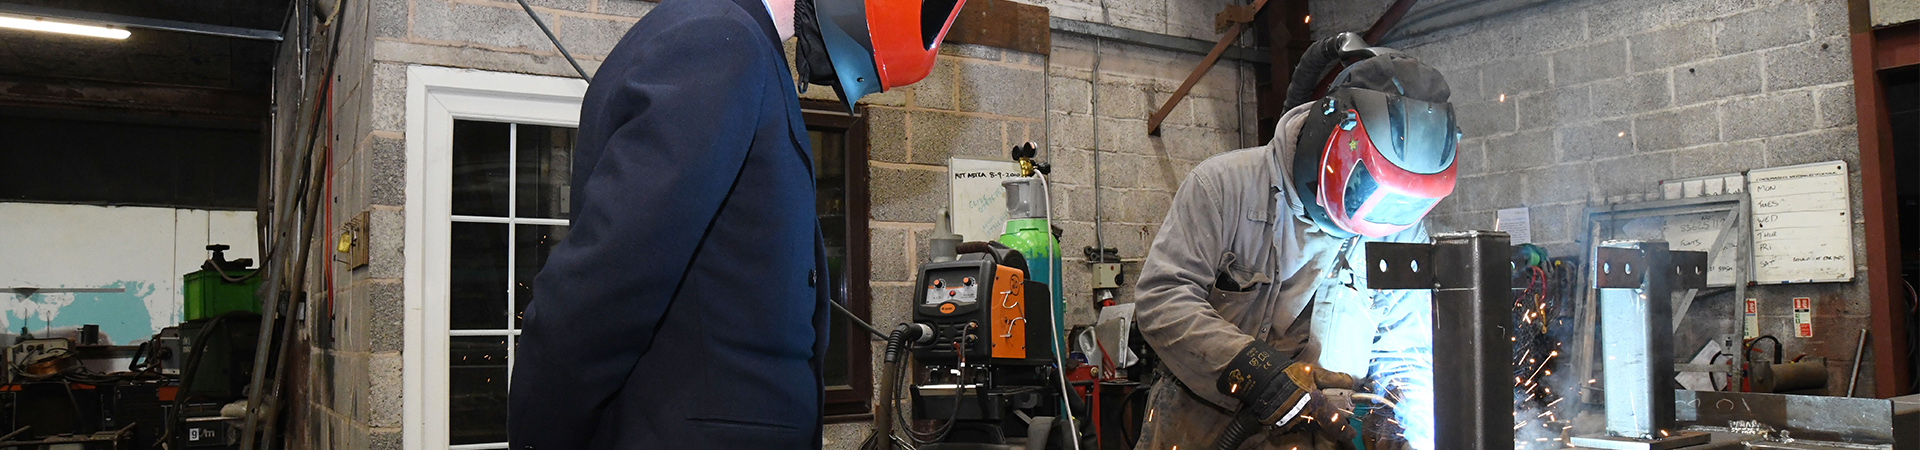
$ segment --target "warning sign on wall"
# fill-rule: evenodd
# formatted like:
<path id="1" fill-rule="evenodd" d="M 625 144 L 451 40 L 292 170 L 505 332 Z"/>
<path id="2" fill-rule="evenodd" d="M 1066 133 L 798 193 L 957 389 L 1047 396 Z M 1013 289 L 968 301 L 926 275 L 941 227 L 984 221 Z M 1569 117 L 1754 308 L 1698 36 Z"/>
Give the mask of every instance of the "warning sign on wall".
<path id="1" fill-rule="evenodd" d="M 1813 336 L 1812 310 L 1811 299 L 1807 297 L 1797 297 L 1793 299 L 1793 303 L 1796 337 L 1803 338 L 1809 338 Z"/>
<path id="2" fill-rule="evenodd" d="M 1757 298 L 1747 298 L 1744 302 L 1744 339 L 1753 339 L 1758 337 L 1759 331 L 1757 307 Z"/>

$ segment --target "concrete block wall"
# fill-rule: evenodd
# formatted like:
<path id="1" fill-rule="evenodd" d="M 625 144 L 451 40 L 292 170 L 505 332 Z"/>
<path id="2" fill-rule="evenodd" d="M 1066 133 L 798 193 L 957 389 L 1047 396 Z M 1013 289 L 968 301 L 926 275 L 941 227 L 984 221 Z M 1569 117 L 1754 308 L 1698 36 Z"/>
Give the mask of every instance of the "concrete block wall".
<path id="1" fill-rule="evenodd" d="M 1580 0 L 1544 4 L 1385 44 L 1408 51 L 1447 75 L 1464 137 L 1459 148 L 1459 188 L 1432 213 L 1436 230 L 1486 229 L 1494 225 L 1496 209 L 1522 207 L 1531 209 L 1533 239 L 1557 255 L 1576 255 L 1584 247 L 1585 207 L 1659 199 L 1659 181 L 1829 160 L 1845 160 L 1851 164 L 1855 218 L 1860 217 L 1859 166 L 1844 0 Z M 1753 287 L 1748 296 L 1761 299 L 1761 333 L 1780 336 L 1789 356 L 1803 352 L 1830 358 L 1837 393 L 1843 390 L 1858 331 L 1867 325 L 1867 296 L 1863 281 L 1812 285 Z M 1345 2 L 1313 1 L 1315 37 L 1369 26 L 1387 1 Z M 1808 339 L 1792 338 L 1791 297 L 1814 298 L 1816 336 Z M 1871 357 L 1863 363 L 1861 383 L 1870 385 Z M 1858 248 L 1865 232 L 1856 222 L 1853 237 Z M 1707 322 L 1700 326 L 1724 330 L 1732 324 Z M 1714 316 L 1731 318 L 1732 309 Z M 1855 280 L 1867 276 L 1862 265 Z M 1423 13 L 1416 7 L 1409 21 Z"/>
<path id="2" fill-rule="evenodd" d="M 276 134 L 276 153 L 290 158 L 304 150 L 308 121 L 316 107 L 323 114 L 317 134 L 320 155 L 330 154 L 331 195 L 324 199 L 331 210 L 319 228 L 332 231 L 364 212 L 368 214 L 370 234 L 361 241 L 370 248 L 370 265 L 355 269 L 335 260 L 334 233 L 326 231 L 309 243 L 312 255 L 306 287 L 309 297 L 303 324 L 294 338 L 294 360 L 289 370 L 287 445 L 291 448 L 354 448 L 397 449 L 401 447 L 399 373 L 402 324 L 400 281 L 403 263 L 399 254 L 403 226 L 400 208 L 404 163 L 400 143 L 375 129 L 376 103 L 374 44 L 380 5 L 349 1 L 333 25 L 317 27 L 309 66 L 313 72 L 304 84 L 282 85 L 279 116 L 287 132 Z M 336 33 L 340 35 L 339 54 L 334 60 L 331 81 L 321 78 L 328 57 L 325 53 Z M 292 59 L 298 52 L 284 51 L 279 72 L 284 80 L 299 72 Z M 331 267 L 331 285 L 325 274 Z"/>

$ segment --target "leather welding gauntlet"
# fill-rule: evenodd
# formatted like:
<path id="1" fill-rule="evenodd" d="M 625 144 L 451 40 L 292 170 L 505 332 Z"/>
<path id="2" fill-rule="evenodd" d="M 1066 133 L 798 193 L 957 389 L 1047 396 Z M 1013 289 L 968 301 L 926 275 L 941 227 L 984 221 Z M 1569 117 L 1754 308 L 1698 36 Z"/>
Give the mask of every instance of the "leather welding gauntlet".
<path id="1" fill-rule="evenodd" d="M 1240 400 L 1242 405 L 1228 429 L 1215 444 L 1217 449 L 1235 449 L 1251 435 L 1274 425 L 1281 431 L 1314 430 L 1337 442 L 1351 441 L 1356 432 L 1347 424 L 1348 411 L 1341 411 L 1337 401 L 1332 401 L 1320 390 L 1349 391 L 1354 387 L 1354 379 L 1350 375 L 1324 370 L 1311 364 L 1292 361 L 1264 342 L 1254 341 L 1241 350 L 1229 364 L 1215 385 L 1219 391 Z"/>

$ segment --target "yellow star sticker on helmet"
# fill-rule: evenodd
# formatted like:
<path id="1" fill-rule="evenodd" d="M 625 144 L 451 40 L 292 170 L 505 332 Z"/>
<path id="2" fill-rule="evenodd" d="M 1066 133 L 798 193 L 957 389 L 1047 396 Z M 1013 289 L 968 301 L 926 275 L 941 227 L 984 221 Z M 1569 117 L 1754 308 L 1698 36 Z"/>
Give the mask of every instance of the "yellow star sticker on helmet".
<path id="1" fill-rule="evenodd" d="M 1349 143 L 1349 149 L 1352 150 L 1357 150 L 1357 140 L 1350 140 Z"/>

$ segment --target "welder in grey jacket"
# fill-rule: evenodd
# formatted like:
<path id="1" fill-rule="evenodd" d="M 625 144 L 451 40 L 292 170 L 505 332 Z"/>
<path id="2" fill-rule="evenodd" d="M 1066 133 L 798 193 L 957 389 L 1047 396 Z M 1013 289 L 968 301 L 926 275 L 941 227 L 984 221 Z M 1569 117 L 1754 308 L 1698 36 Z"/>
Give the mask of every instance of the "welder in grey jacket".
<path id="1" fill-rule="evenodd" d="M 1428 242 L 1422 218 L 1454 188 L 1454 146 L 1458 139 L 1446 83 L 1436 70 L 1391 49 L 1372 48 L 1350 33 L 1314 44 L 1295 74 L 1286 112 L 1268 145 L 1220 154 L 1199 164 L 1183 182 L 1146 259 L 1136 289 L 1138 327 L 1163 361 L 1166 376 L 1152 387 L 1139 449 L 1206 448 L 1326 449 L 1351 448 L 1355 431 L 1349 425 L 1352 389 L 1364 388 L 1398 401 L 1392 412 L 1368 417 L 1370 424 L 1396 424 L 1405 430 L 1363 435 L 1371 448 L 1431 448 L 1430 293 L 1421 290 L 1373 291 L 1365 286 L 1364 241 Z M 1339 74 L 1324 97 L 1307 104 L 1314 82 L 1340 57 L 1367 57 Z"/>

